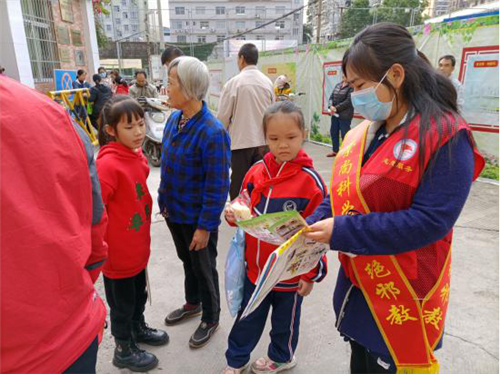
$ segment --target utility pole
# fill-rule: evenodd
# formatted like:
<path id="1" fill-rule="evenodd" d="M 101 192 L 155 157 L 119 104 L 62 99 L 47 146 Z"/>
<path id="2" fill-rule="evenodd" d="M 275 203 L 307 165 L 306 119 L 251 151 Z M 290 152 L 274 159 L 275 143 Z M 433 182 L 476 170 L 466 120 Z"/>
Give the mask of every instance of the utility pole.
<path id="1" fill-rule="evenodd" d="M 162 9 L 161 0 L 157 0 L 158 15 L 158 19 L 160 32 L 160 38 L 159 43 L 160 53 L 163 51 L 164 47 L 164 35 L 163 28 L 162 13 Z"/>
<path id="2" fill-rule="evenodd" d="M 318 11 L 317 30 L 316 43 L 318 44 L 320 43 L 321 27 L 322 9 L 322 0 L 319 0 Z"/>

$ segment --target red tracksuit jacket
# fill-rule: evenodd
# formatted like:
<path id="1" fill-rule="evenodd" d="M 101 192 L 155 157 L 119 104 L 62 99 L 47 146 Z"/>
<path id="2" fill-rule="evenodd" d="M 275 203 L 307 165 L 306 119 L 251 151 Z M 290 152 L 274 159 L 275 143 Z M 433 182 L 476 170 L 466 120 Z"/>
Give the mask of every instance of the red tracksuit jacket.
<path id="1" fill-rule="evenodd" d="M 327 189 L 321 177 L 313 168 L 312 159 L 301 149 L 295 159 L 279 165 L 271 153 L 267 153 L 264 159 L 253 165 L 246 175 L 242 185 L 242 190 L 247 189 L 252 201 L 253 211 L 259 214 L 271 213 L 289 210 L 298 210 L 304 218 L 313 213 L 316 208 L 325 199 Z M 245 256 L 247 264 L 247 275 L 254 285 L 257 280 L 258 276 L 270 255 L 278 246 L 257 240 L 256 238 L 245 234 L 246 245 Z M 295 291 L 301 278 L 309 282 L 320 282 L 327 274 L 327 261 L 325 255 L 316 267 L 309 273 L 278 284 L 273 290 L 278 291 Z"/>

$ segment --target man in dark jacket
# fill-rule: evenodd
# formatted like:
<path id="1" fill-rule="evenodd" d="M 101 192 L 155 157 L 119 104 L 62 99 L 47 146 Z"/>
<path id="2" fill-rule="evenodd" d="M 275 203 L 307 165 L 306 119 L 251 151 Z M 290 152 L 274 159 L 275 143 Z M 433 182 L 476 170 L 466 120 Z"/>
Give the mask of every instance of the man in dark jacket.
<path id="1" fill-rule="evenodd" d="M 97 120 L 103 108 L 106 103 L 112 96 L 112 91 L 106 84 L 101 84 L 103 78 L 98 74 L 94 74 L 93 79 L 95 86 L 90 88 L 90 95 L 89 102 L 93 103 L 93 108 L 91 116 L 90 114 L 90 119 L 93 126 L 98 130 Z"/>
<path id="2" fill-rule="evenodd" d="M 329 104 L 331 119 L 331 129 L 330 129 L 332 141 L 332 151 L 334 152 L 328 154 L 327 157 L 335 157 L 339 149 L 339 134 L 343 140 L 346 134 L 350 129 L 351 122 L 354 114 L 354 110 L 351 101 L 351 93 L 353 90 L 346 82 L 345 76 L 344 75 L 342 81 L 336 85 L 329 99 Z"/>

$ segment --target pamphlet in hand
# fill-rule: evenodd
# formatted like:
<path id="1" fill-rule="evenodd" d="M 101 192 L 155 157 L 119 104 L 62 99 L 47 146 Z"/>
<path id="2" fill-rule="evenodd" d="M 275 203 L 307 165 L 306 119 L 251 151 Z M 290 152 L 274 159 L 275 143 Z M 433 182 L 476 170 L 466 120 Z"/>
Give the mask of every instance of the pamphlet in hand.
<path id="1" fill-rule="evenodd" d="M 243 319 L 254 311 L 260 304 L 268 294 L 278 283 L 307 273 L 316 267 L 320 260 L 322 255 L 326 253 L 329 249 L 328 244 L 316 242 L 306 238 L 302 233 L 306 228 L 301 228 L 299 231 L 273 252 L 268 259 L 256 283 L 256 288 L 249 301 L 241 317 Z"/>
<path id="2" fill-rule="evenodd" d="M 283 244 L 295 234 L 308 225 L 298 211 L 287 211 L 285 212 L 280 212 L 265 214 L 249 220 L 237 221 L 237 225 L 248 234 L 262 241 L 277 245 Z"/>
<path id="3" fill-rule="evenodd" d="M 278 283 L 309 272 L 316 267 L 322 255 L 330 249 L 328 245 L 310 240 L 301 235 L 308 225 L 298 211 L 287 211 L 261 215 L 250 219 L 237 221 L 237 225 L 248 234 L 260 240 L 279 246 L 269 257 L 256 283 L 256 288 L 242 316 L 244 318 L 254 311 L 268 294 Z"/>

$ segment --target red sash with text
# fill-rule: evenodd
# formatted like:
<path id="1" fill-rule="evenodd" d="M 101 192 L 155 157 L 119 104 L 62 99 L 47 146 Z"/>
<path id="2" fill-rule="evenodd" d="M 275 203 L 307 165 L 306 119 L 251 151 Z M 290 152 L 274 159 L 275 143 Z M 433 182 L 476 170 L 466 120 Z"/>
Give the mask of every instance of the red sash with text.
<path id="1" fill-rule="evenodd" d="M 339 252 L 339 258 L 346 274 L 356 287 L 361 289 L 373 316 L 395 363 L 399 373 L 413 374 L 422 373 L 438 373 L 439 366 L 432 352 L 443 334 L 450 288 L 451 232 L 442 239 L 424 248 L 397 255 L 357 256 L 353 258 Z M 373 212 L 387 212 L 409 208 L 424 172 L 434 152 L 455 135 L 442 129 L 440 138 L 435 124 L 430 130 L 422 151 L 419 146 L 419 117 L 412 121 L 407 129 L 400 128 L 387 139 L 374 153 L 366 163 L 362 165 L 367 136 L 371 123 L 367 120 L 349 131 L 334 162 L 330 194 L 333 215 L 366 214 Z M 474 148 L 475 164 L 474 180 L 478 176 L 484 165 L 483 157 Z M 425 152 L 422 171 L 419 161 L 420 151 Z M 457 130 L 465 129 L 470 132 L 466 123 L 462 121 Z"/>

